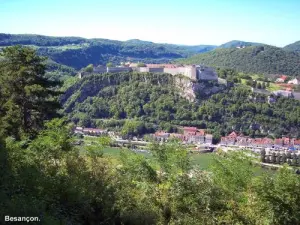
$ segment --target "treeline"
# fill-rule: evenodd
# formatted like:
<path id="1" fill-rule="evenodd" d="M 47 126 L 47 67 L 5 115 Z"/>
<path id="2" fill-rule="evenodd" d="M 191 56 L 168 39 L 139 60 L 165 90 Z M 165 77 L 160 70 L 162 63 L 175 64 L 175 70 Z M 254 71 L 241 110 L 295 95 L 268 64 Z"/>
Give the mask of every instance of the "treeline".
<path id="1" fill-rule="evenodd" d="M 236 40 L 234 40 L 223 44 L 218 47 L 221 48 L 229 48 L 244 47 L 254 46 L 263 45 L 262 43 L 248 42 Z"/>
<path id="2" fill-rule="evenodd" d="M 39 54 L 46 56 L 56 62 L 73 68 L 77 70 L 82 68 L 91 63 L 95 65 L 105 65 L 109 62 L 117 64 L 121 62 L 131 61 L 153 63 L 162 63 L 169 62 L 174 59 L 183 58 L 199 53 L 209 51 L 215 48 L 215 46 L 206 45 L 190 46 L 186 46 L 166 44 L 159 44 L 137 40 L 124 41 L 126 42 L 103 39 L 87 39 L 75 37 L 53 37 L 38 35 L 22 35 L 0 34 L 0 46 L 23 45 L 31 45 L 36 47 Z"/>
<path id="3" fill-rule="evenodd" d="M 73 37 L 53 37 L 40 35 L 28 34 L 10 34 L 0 33 L 0 46 L 6 46 L 21 45 L 25 45 L 46 46 L 60 46 L 72 44 L 81 44 L 85 42 L 85 38 Z"/>
<path id="4" fill-rule="evenodd" d="M 204 129 L 208 129 L 218 137 L 215 141 L 221 136 L 225 135 L 234 130 L 253 137 L 264 136 L 279 137 L 282 135 L 286 135 L 294 137 L 300 137 L 300 102 L 296 100 L 277 97 L 275 103 L 269 104 L 267 96 L 253 93 L 248 89 L 243 86 L 230 87 L 223 91 L 210 97 L 202 97 L 201 93 L 197 95 L 197 101 L 193 103 L 189 102 L 181 96 L 179 91 L 174 84 L 174 78 L 169 75 L 150 74 L 138 73 L 121 73 L 119 74 L 113 74 L 93 75 L 80 80 L 69 88 L 63 96 L 61 100 L 64 105 L 65 112 L 69 115 L 72 121 L 83 126 L 118 127 L 122 127 L 126 119 L 137 120 L 142 122 L 144 127 L 149 127 L 143 131 L 150 130 L 162 129 L 173 130 L 175 125 L 190 126 L 196 126 Z M 235 80 L 234 71 L 231 73 L 227 71 L 227 76 L 231 79 Z M 111 119 L 122 121 L 119 123 L 110 123 Z"/>
<path id="5" fill-rule="evenodd" d="M 251 164 L 252 160 L 243 154 L 226 154 L 216 155 L 215 162 L 209 172 L 200 170 L 191 166 L 188 152 L 174 141 L 164 145 L 154 143 L 149 147 L 153 157 L 149 158 L 124 150 L 118 158 L 111 158 L 104 155 L 102 149 L 111 143 L 107 138 L 95 139 L 96 144 L 82 149 L 75 148 L 70 125 L 65 119 L 57 118 L 58 114 L 52 112 L 58 110 L 56 97 L 58 93 L 53 92 L 54 83 L 44 79 L 45 69 L 41 59 L 31 48 L 11 47 L 2 52 L 5 59 L 0 68 L 0 171 L 0 220 L 4 223 L 5 216 L 18 217 L 38 217 L 40 221 L 36 223 L 56 225 L 61 224 L 86 225 L 103 224 L 127 225 L 152 224 L 266 224 L 280 225 L 300 224 L 300 188 L 300 177 L 290 170 L 285 168 L 273 175 L 263 172 L 257 175 L 257 169 Z"/>
<path id="6" fill-rule="evenodd" d="M 290 44 L 284 47 L 285 50 L 291 51 L 300 52 L 300 41 L 297 41 L 297 42 Z"/>
<path id="7" fill-rule="evenodd" d="M 300 64 L 299 66 L 300 55 L 295 52 L 287 51 L 283 49 L 271 46 L 265 45 L 255 46 L 248 47 L 241 49 L 236 48 L 222 49 L 218 49 L 202 54 L 196 55 L 186 59 L 179 60 L 178 62 L 182 63 L 193 64 L 202 64 L 216 67 L 227 68 L 231 68 L 235 69 L 240 72 L 250 73 L 269 74 L 282 74 L 294 76 L 299 76 Z"/>

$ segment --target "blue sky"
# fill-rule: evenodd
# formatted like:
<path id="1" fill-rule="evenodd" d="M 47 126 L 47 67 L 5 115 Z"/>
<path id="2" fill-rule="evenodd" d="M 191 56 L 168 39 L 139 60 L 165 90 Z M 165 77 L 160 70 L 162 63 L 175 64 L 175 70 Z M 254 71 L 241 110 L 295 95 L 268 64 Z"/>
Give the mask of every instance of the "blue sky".
<path id="1" fill-rule="evenodd" d="M 203 44 L 213 44 L 218 45 L 231 40 L 241 40 L 265 43 L 281 47 L 294 42 L 300 40 L 300 0 L 197 0 L 153 0 L 149 1 L 135 0 L 86 0 L 82 1 L 68 0 L 0 0 L 0 33 L 27 34 L 31 33 L 55 36 L 77 36 L 89 38 L 104 38 L 118 40 L 139 39 L 162 43 L 168 43 L 192 45 Z"/>

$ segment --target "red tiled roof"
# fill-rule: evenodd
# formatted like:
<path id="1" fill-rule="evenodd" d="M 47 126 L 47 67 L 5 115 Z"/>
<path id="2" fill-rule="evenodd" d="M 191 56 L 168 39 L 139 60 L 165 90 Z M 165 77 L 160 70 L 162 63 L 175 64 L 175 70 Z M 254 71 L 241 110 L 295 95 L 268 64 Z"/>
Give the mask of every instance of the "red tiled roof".
<path id="1" fill-rule="evenodd" d="M 198 129 L 195 127 L 183 127 L 184 132 L 185 131 L 188 131 L 197 132 Z"/>
<path id="2" fill-rule="evenodd" d="M 287 76 L 286 75 L 282 75 L 280 78 L 284 80 L 288 79 L 287 78 Z"/>
<path id="3" fill-rule="evenodd" d="M 273 140 L 269 138 L 263 138 L 262 141 L 264 144 L 272 144 L 273 142 Z"/>
<path id="4" fill-rule="evenodd" d="M 198 130 L 197 134 L 202 135 L 202 136 L 205 135 L 205 130 L 201 129 L 199 130 Z"/>
<path id="5" fill-rule="evenodd" d="M 227 136 L 231 137 L 237 137 L 238 136 L 234 131 Z"/>
<path id="6" fill-rule="evenodd" d="M 156 131 L 154 135 L 157 136 L 169 135 L 170 134 L 163 131 L 157 131 L 157 133 Z"/>

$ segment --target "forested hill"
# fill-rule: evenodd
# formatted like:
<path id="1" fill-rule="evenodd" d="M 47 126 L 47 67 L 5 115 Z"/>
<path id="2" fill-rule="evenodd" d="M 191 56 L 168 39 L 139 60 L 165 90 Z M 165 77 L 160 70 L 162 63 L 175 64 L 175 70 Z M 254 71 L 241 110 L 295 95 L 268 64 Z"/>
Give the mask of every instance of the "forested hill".
<path id="1" fill-rule="evenodd" d="M 138 121 L 140 129 L 135 135 L 140 135 L 148 132 L 152 132 L 158 128 L 171 131 L 175 125 L 188 126 L 196 126 L 200 128 L 208 128 L 217 137 L 228 133 L 233 130 L 238 131 L 246 135 L 282 137 L 281 135 L 300 137 L 300 102 L 292 99 L 282 98 L 278 98 L 274 104 L 268 104 L 267 97 L 254 94 L 249 90 L 243 86 L 239 87 L 228 88 L 221 92 L 213 95 L 207 99 L 200 94 L 196 94 L 198 101 L 192 103 L 183 98 L 174 84 L 174 77 L 167 74 L 163 75 L 147 73 L 115 73 L 113 74 L 92 75 L 79 80 L 67 90 L 61 100 L 64 105 L 64 109 L 72 121 L 82 126 L 113 127 L 117 126 L 122 127 L 126 119 Z M 259 102 L 252 100 L 260 98 Z"/>
<path id="2" fill-rule="evenodd" d="M 284 47 L 285 50 L 293 51 L 300 52 L 300 41 L 297 41 L 297 42 L 290 44 Z"/>
<path id="3" fill-rule="evenodd" d="M 221 48 L 229 48 L 240 47 L 244 46 L 246 47 L 251 46 L 255 46 L 262 45 L 264 44 L 252 42 L 248 42 L 236 40 L 234 40 L 223 44 L 218 47 Z"/>
<path id="4" fill-rule="evenodd" d="M 22 35 L 0 34 L 0 47 L 15 45 L 29 45 L 36 48 L 39 54 L 47 56 L 54 62 L 78 69 L 86 66 L 91 63 L 96 65 L 100 64 L 104 65 L 108 62 L 117 63 L 124 61 L 138 61 L 152 63 L 168 62 L 175 59 L 181 58 L 185 58 L 192 55 L 212 50 L 217 46 L 205 45 L 190 46 L 166 44 L 158 44 L 151 42 L 143 41 L 135 39 L 127 41 L 119 41 L 104 39 L 88 39 L 77 37 L 53 37 L 38 35 Z"/>
<path id="5" fill-rule="evenodd" d="M 239 48 L 217 49 L 203 54 L 199 54 L 191 57 L 187 59 L 180 60 L 181 63 L 196 64 L 202 64 L 224 68 L 233 68 L 241 72 L 254 73 L 279 74 L 293 75 L 295 76 L 299 75 L 300 67 L 300 56 L 298 53 L 284 50 L 276 47 L 265 45 L 259 46 L 252 46 L 240 49 Z"/>

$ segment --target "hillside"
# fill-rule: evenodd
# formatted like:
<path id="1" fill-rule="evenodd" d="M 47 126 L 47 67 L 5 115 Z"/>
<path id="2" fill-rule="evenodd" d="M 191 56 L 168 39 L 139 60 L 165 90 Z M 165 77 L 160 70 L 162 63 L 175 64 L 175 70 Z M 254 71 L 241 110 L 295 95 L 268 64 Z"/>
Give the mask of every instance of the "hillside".
<path id="1" fill-rule="evenodd" d="M 186 59 L 179 60 L 178 62 L 182 63 L 193 64 L 204 64 L 206 65 L 224 68 L 233 68 L 241 72 L 252 73 L 279 74 L 283 74 L 296 76 L 299 75 L 300 67 L 300 55 L 294 52 L 286 51 L 280 48 L 275 47 L 266 45 L 261 46 L 252 46 L 241 49 L 236 48 L 222 49 L 217 49 L 203 54 L 199 54 Z"/>
<path id="2" fill-rule="evenodd" d="M 217 46 L 205 45 L 190 46 L 166 44 L 158 44 L 151 42 L 134 39 L 122 42 L 123 41 L 119 41 L 104 39 L 88 39 L 77 37 L 53 37 L 38 35 L 22 35 L 0 34 L 0 47 L 15 45 L 29 45 L 34 48 L 36 48 L 39 54 L 46 56 L 57 63 L 71 67 L 78 70 L 86 66 L 91 63 L 96 65 L 111 62 L 118 64 L 123 61 L 138 61 L 152 63 L 168 62 L 175 59 L 181 58 L 185 58 L 194 54 L 209 51 L 215 48 Z"/>
<path id="3" fill-rule="evenodd" d="M 167 74 L 163 75 L 157 74 L 135 73 L 121 73 L 119 74 L 111 74 L 93 75 L 80 80 L 68 89 L 62 97 L 61 101 L 64 105 L 65 113 L 67 113 L 74 122 L 79 122 L 86 126 L 90 126 L 93 119 L 109 119 L 113 118 L 120 121 L 124 119 L 132 119 L 136 118 L 148 124 L 147 127 L 153 130 L 155 124 L 160 125 L 164 128 L 163 123 L 169 123 L 179 124 L 190 118 L 192 114 L 194 104 L 182 97 L 179 90 L 176 86 L 174 77 Z"/>
<path id="4" fill-rule="evenodd" d="M 285 50 L 293 51 L 300 52 L 300 41 L 297 41 L 297 42 L 290 44 L 284 47 Z"/>
<path id="5" fill-rule="evenodd" d="M 233 48 L 245 46 L 245 47 L 254 46 L 262 45 L 261 43 L 249 42 L 242 41 L 238 40 L 234 40 L 223 44 L 217 47 L 220 48 Z"/>
<path id="6" fill-rule="evenodd" d="M 244 86 L 240 87 L 228 88 L 219 93 L 206 98 L 197 91 L 196 92 L 197 101 L 191 102 L 183 98 L 179 90 L 173 77 L 169 75 L 150 74 L 140 73 L 118 73 L 113 74 L 93 75 L 79 80 L 68 88 L 61 99 L 65 111 L 71 120 L 83 126 L 114 127 L 119 126 L 123 126 L 125 119 L 134 119 L 140 121 L 143 125 L 144 129 L 139 134 L 147 133 L 156 129 L 173 129 L 175 125 L 190 126 L 196 126 L 200 128 L 209 128 L 216 136 L 223 135 L 233 130 L 239 131 L 247 135 L 269 136 L 268 135 L 280 136 L 283 134 L 300 137 L 300 102 L 292 99 L 280 98 L 272 105 L 267 104 L 267 96 L 259 96 L 264 101 L 260 102 L 252 101 L 248 96 L 254 95 Z M 255 123 L 256 131 L 249 128 Z"/>

